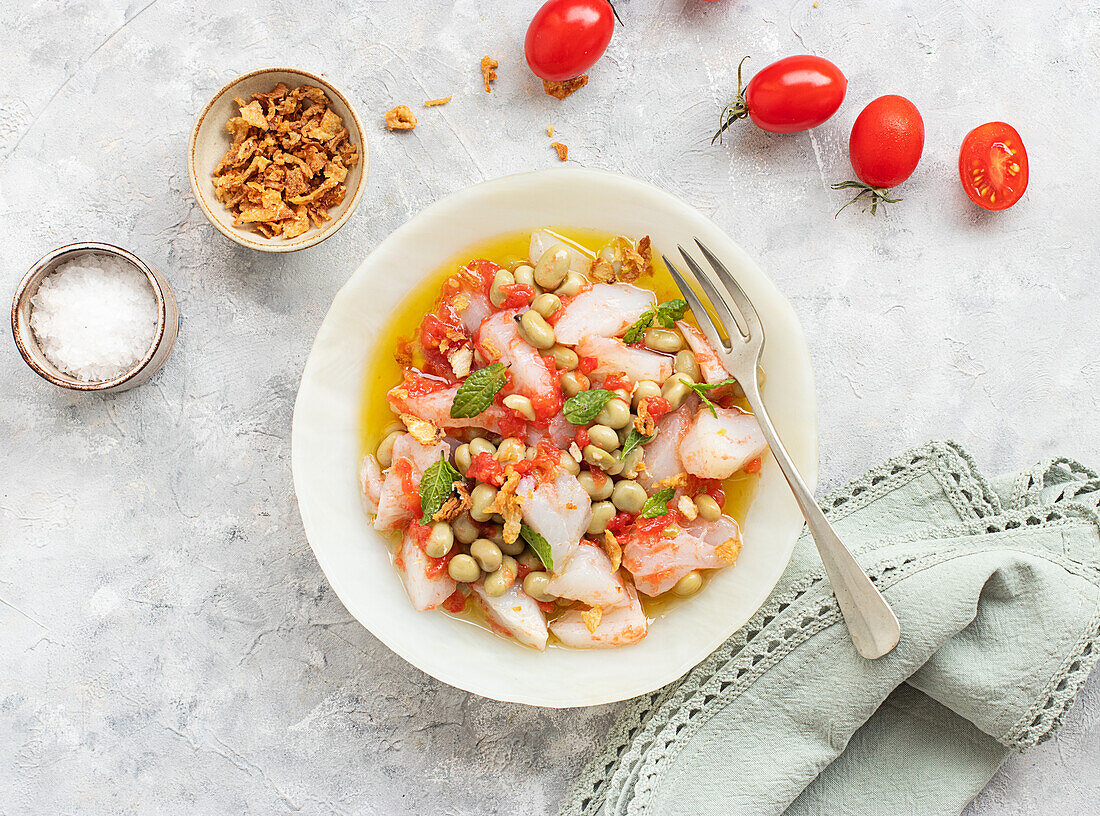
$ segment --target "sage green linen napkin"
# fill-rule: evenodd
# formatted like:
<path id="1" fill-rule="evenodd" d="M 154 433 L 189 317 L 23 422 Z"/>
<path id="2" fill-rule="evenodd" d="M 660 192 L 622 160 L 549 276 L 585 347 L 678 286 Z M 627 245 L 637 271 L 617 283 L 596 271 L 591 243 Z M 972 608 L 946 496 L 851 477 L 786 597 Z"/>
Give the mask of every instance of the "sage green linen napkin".
<path id="1" fill-rule="evenodd" d="M 791 565 L 764 606 L 737 634 L 678 682 L 631 702 L 561 808 L 562 816 L 835 814 L 957 814 L 991 777 L 1009 750 L 1023 750 L 1047 738 L 1059 723 L 1100 654 L 1100 477 L 1071 460 L 1054 460 L 1023 473 L 987 481 L 957 444 L 929 443 L 876 468 L 830 496 L 823 504 L 831 521 L 893 607 L 902 625 L 902 638 L 895 652 L 875 662 L 862 659 L 853 648 L 812 542 L 806 534 L 797 543 Z"/>

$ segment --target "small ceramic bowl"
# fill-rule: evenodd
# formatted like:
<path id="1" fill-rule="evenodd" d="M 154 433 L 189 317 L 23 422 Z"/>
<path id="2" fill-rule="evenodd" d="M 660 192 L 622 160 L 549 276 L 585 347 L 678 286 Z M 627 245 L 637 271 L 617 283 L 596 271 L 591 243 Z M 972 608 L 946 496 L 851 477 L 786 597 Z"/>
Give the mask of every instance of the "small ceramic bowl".
<path id="1" fill-rule="evenodd" d="M 189 143 L 188 168 L 192 190 L 204 214 L 221 233 L 242 246 L 265 252 L 291 252 L 314 246 L 337 232 L 353 214 L 364 190 L 369 166 L 369 151 L 362 125 L 346 94 L 318 75 L 290 67 L 272 67 L 249 72 L 237 78 L 218 91 L 198 116 Z M 231 144 L 231 138 L 225 127 L 229 119 L 240 114 L 234 98 L 249 100 L 253 93 L 269 91 L 281 82 L 291 88 L 306 84 L 322 88 L 328 97 L 332 110 L 341 117 L 360 158 L 356 166 L 349 171 L 345 181 L 347 192 L 340 205 L 328 211 L 330 218 L 319 227 L 312 227 L 301 235 L 289 240 L 278 236 L 269 238 L 245 225 L 237 226 L 233 215 L 215 196 L 212 173 Z"/>
<path id="2" fill-rule="evenodd" d="M 94 242 L 82 242 L 64 246 L 49 253 L 36 262 L 20 283 L 13 299 L 11 319 L 13 335 L 18 349 L 28 366 L 44 379 L 57 386 L 77 391 L 112 392 L 124 391 L 148 381 L 167 359 L 175 343 L 178 334 L 179 314 L 176 298 L 166 279 L 157 269 L 126 250 L 109 244 Z M 153 341 L 147 351 L 134 367 L 114 379 L 103 381 L 83 381 L 61 370 L 46 357 L 39 345 L 30 324 L 31 302 L 42 281 L 62 263 L 87 254 L 101 254 L 114 256 L 128 262 L 145 275 L 149 282 L 158 306 L 158 321 Z"/>

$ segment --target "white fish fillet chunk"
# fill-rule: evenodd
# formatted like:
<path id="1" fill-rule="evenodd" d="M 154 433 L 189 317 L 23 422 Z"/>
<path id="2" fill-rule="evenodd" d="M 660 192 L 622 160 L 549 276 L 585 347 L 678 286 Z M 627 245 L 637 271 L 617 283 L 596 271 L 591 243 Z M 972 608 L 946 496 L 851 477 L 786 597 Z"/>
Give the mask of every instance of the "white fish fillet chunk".
<path id="1" fill-rule="evenodd" d="M 533 399 L 539 397 L 546 399 L 552 398 L 558 386 L 557 378 L 551 370 L 551 366 L 540 356 L 538 351 L 524 340 L 514 319 L 515 311 L 498 312 L 483 321 L 477 335 L 477 345 L 488 360 L 500 362 L 507 366 L 512 379 L 513 391 Z"/>
<path id="2" fill-rule="evenodd" d="M 459 388 L 458 384 L 448 387 L 444 387 L 427 394 L 412 395 L 402 386 L 397 386 L 390 391 L 387 398 L 393 410 L 399 414 L 408 414 L 430 422 L 441 428 L 477 427 L 497 433 L 502 433 L 502 423 L 508 418 L 504 408 L 495 404 L 490 405 L 485 411 L 471 418 L 454 419 L 450 415 L 450 409 Z"/>
<path id="3" fill-rule="evenodd" d="M 576 551 L 591 519 L 591 499 L 576 477 L 562 469 L 554 482 L 547 482 L 532 490 L 521 485 L 522 494 L 518 489 L 516 495 L 524 495 L 522 513 L 524 522 L 548 542 L 554 567 L 566 564 Z"/>
<path id="4" fill-rule="evenodd" d="M 490 597 L 484 589 L 482 580 L 470 585 L 489 617 L 493 622 L 507 631 L 521 643 L 544 651 L 548 637 L 546 618 L 536 601 L 521 590 L 519 584 L 514 584 L 503 594 L 497 597 Z"/>
<path id="5" fill-rule="evenodd" d="M 671 589 L 679 579 L 696 569 L 708 569 L 726 566 L 728 562 L 718 555 L 717 548 L 730 539 L 740 542 L 740 532 L 735 521 L 726 515 L 713 523 L 696 521 L 689 525 L 672 523 L 661 531 L 625 536 L 623 543 L 623 564 L 630 572 L 639 591 L 651 596 L 657 596 Z"/>
<path id="6" fill-rule="evenodd" d="M 593 375 L 623 374 L 632 381 L 649 380 L 661 383 L 673 374 L 673 358 L 645 349 L 628 346 L 613 338 L 590 336 L 583 340 L 577 347 L 577 353 L 582 357 L 592 357 L 598 360 L 598 366 L 592 371 Z"/>
<path id="7" fill-rule="evenodd" d="M 647 632 L 647 620 L 636 592 L 626 585 L 627 601 L 614 607 L 603 609 L 600 621 L 594 632 L 590 632 L 580 611 L 571 609 L 551 622 L 550 629 L 564 645 L 574 648 L 608 648 L 628 645 L 644 638 Z"/>
<path id="8" fill-rule="evenodd" d="M 416 610 L 425 611 L 435 609 L 456 591 L 457 585 L 445 570 L 439 575 L 429 575 L 427 571 L 432 562 L 417 543 L 411 532 L 407 532 L 400 546 L 398 562 L 403 575 L 405 588 Z"/>
<path id="9" fill-rule="evenodd" d="M 574 440 L 577 428 L 566 420 L 563 414 L 559 413 L 551 417 L 544 429 L 535 424 L 529 424 L 527 432 L 527 444 L 532 446 L 545 439 L 549 441 L 556 447 L 562 450 L 568 449 L 570 442 Z"/>
<path id="10" fill-rule="evenodd" d="M 555 337 L 560 344 L 573 345 L 588 337 L 615 337 L 621 335 L 647 311 L 657 305 L 655 292 L 627 284 L 606 284 L 600 283 L 579 294 L 566 306 L 554 324 Z"/>
<path id="11" fill-rule="evenodd" d="M 637 479 L 648 492 L 653 492 L 659 483 L 668 482 L 684 472 L 679 451 L 681 442 L 691 424 L 694 414 L 694 408 L 698 401 L 693 394 L 675 411 L 665 415 L 658 423 L 656 438 L 644 446 L 644 460 L 645 470 L 640 473 Z"/>
<path id="12" fill-rule="evenodd" d="M 706 479 L 726 479 L 746 464 L 763 453 L 767 446 L 758 423 L 754 416 L 736 408 L 716 408 L 716 418 L 706 406 L 697 411 L 692 425 L 682 439 L 679 452 L 682 463 L 687 473 Z"/>
<path id="13" fill-rule="evenodd" d="M 720 382 L 731 377 L 713 348 L 705 336 L 694 327 L 684 321 L 679 321 L 675 324 L 680 330 L 693 354 L 706 383 Z"/>
<path id="14" fill-rule="evenodd" d="M 422 445 L 409 434 L 401 434 L 395 441 L 393 448 L 393 463 L 385 474 L 385 479 L 379 492 L 374 527 L 380 531 L 397 529 L 413 519 L 420 513 L 419 500 L 419 484 L 424 471 L 440 458 L 440 454 L 449 451 L 448 445 L 443 441 L 430 445 Z"/>
<path id="15" fill-rule="evenodd" d="M 627 598 L 623 583 L 612 568 L 612 563 L 603 550 L 590 544 L 581 544 L 563 567 L 556 569 L 547 586 L 547 592 L 556 596 L 583 601 L 591 606 L 613 606 L 624 602 Z"/>
<path id="16" fill-rule="evenodd" d="M 366 512 L 373 514 L 378 512 L 378 502 L 385 479 L 376 458 L 373 454 L 367 454 L 363 459 L 360 470 L 360 482 L 363 505 Z"/>
<path id="17" fill-rule="evenodd" d="M 471 336 L 476 333 L 482 322 L 492 312 L 492 306 L 487 296 L 478 292 L 463 292 L 451 299 L 452 304 L 460 318 L 467 333 Z"/>
<path id="18" fill-rule="evenodd" d="M 529 261 L 531 266 L 535 266 L 545 251 L 556 244 L 564 244 L 570 251 L 571 256 L 569 270 L 575 272 L 587 275 L 591 265 L 591 261 L 587 255 L 546 230 L 535 230 L 532 234 L 529 249 Z"/>

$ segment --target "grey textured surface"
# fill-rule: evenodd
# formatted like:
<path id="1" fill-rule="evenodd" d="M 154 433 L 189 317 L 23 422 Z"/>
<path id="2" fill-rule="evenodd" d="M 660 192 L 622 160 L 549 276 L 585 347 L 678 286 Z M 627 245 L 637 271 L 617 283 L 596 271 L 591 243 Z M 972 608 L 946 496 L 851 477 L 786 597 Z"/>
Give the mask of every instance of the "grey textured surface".
<path id="1" fill-rule="evenodd" d="M 5 2 L 0 45 L 0 271 L 8 292 L 38 255 L 73 239 L 121 243 L 161 268 L 174 284 L 184 318 L 178 346 L 162 373 L 137 391 L 106 398 L 69 395 L 35 378 L 9 342 L 0 344 L 0 752 L 0 813 L 548 814 L 614 717 L 614 707 L 560 713 L 494 703 L 442 686 L 389 653 L 350 617 L 330 590 L 303 537 L 288 472 L 292 400 L 310 342 L 334 293 L 369 249 L 426 203 L 479 180 L 556 163 L 544 129 L 552 123 L 577 162 L 646 178 L 686 198 L 731 232 L 788 293 L 806 329 L 817 370 L 823 487 L 834 486 L 882 458 L 930 437 L 956 437 L 992 472 L 1064 452 L 1100 464 L 1097 266 L 1096 79 L 1100 74 L 1100 4 L 1084 2 L 903 1 L 620 0 L 624 21 L 588 87 L 562 104 L 543 95 L 522 61 L 520 43 L 535 2 L 247 2 Z M 190 196 L 184 150 L 194 117 L 217 87 L 245 70 L 281 62 L 324 72 L 353 95 L 370 132 L 373 171 L 359 211 L 342 232 L 304 254 L 270 258 L 239 248 L 213 231 Z M 780 138 L 743 126 L 721 147 L 708 144 L 719 106 L 732 94 L 737 59 L 751 52 L 750 72 L 779 56 L 806 51 L 833 58 L 849 75 L 849 97 L 837 117 L 812 133 Z M 1055 740 L 1009 762 L 967 812 L 971 815 L 1100 812 L 1100 679 L 1094 677 Z M 885 219 L 850 210 L 832 219 L 843 198 L 826 184 L 849 176 L 846 134 L 863 103 L 890 91 L 910 96 L 924 112 L 928 143 L 920 166 Z M 1016 123 L 1030 151 L 1033 178 L 1024 202 L 1004 214 L 984 214 L 967 203 L 956 176 L 957 146 L 968 129 L 992 118 Z M 385 133 L 380 114 L 398 102 L 415 107 L 422 123 L 412 134 Z M 477 60 L 485 53 L 500 59 L 500 78 L 491 97 L 481 92 Z M 454 93 L 450 106 L 421 111 L 421 100 Z"/>

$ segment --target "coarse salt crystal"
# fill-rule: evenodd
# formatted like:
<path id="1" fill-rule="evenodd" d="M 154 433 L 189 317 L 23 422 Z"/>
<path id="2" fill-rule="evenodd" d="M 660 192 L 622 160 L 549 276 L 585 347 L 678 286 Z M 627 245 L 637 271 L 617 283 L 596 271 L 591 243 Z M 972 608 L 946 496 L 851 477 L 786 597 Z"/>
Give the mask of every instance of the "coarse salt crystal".
<path id="1" fill-rule="evenodd" d="M 62 371 L 85 382 L 107 381 L 116 378 L 134 367 L 147 352 L 154 341 L 159 315 L 156 298 L 147 277 L 129 262 L 109 255 L 87 254 L 64 263 L 42 281 L 31 301 L 30 323 L 36 339 L 45 356 Z"/>

